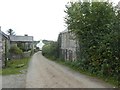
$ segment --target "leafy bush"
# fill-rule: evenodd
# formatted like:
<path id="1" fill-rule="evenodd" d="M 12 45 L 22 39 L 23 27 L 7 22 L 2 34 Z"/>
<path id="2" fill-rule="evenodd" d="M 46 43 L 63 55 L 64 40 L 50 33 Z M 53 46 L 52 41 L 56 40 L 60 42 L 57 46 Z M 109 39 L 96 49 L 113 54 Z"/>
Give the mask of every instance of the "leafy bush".
<path id="1" fill-rule="evenodd" d="M 43 46 L 42 50 L 42 54 L 46 56 L 50 57 L 54 59 L 58 57 L 58 52 L 57 54 L 58 50 L 58 47 L 57 42 L 50 42 L 50 43 Z"/>
<path id="2" fill-rule="evenodd" d="M 31 49 L 30 45 L 26 45 L 26 44 L 21 42 L 17 42 L 17 47 L 18 47 L 24 52 L 32 50 Z"/>
<path id="3" fill-rule="evenodd" d="M 79 67 L 92 73 L 97 75 L 101 75 L 106 77 L 113 77 L 119 82 L 118 85 L 119 87 L 120 85 L 120 75 L 119 77 L 120 69 L 120 57 L 119 52 L 120 54 L 120 48 L 118 45 L 120 44 L 119 39 L 120 41 L 120 36 L 118 33 L 120 30 L 119 25 L 120 27 L 120 9 L 113 7 L 111 3 L 105 2 L 90 2 L 92 3 L 86 2 L 76 2 L 74 3 L 70 3 L 67 5 L 66 6 L 66 10 L 67 16 L 65 17 L 66 23 L 68 26 L 69 31 L 75 33 L 76 37 L 79 42 L 79 50 L 80 50 L 78 54 Z"/>
<path id="4" fill-rule="evenodd" d="M 23 54 L 23 52 L 20 48 L 15 45 L 13 45 L 10 49 L 9 51 L 10 53 L 19 55 Z"/>

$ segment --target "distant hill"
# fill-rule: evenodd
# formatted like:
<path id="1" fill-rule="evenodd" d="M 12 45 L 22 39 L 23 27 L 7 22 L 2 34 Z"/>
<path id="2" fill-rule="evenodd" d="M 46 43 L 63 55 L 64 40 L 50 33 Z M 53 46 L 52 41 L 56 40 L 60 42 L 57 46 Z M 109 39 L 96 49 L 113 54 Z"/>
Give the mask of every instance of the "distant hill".
<path id="1" fill-rule="evenodd" d="M 55 41 L 47 40 L 43 40 L 41 41 L 45 44 L 51 44 L 49 43 L 53 42 Z"/>

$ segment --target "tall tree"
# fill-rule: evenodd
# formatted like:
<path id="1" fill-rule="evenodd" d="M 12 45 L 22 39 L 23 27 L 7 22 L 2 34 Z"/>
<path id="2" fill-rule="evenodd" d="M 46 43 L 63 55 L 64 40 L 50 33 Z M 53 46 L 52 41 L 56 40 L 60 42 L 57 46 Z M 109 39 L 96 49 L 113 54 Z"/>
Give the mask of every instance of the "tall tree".
<path id="1" fill-rule="evenodd" d="M 10 35 L 15 35 L 15 32 L 11 29 L 10 29 L 6 32 Z"/>
<path id="2" fill-rule="evenodd" d="M 72 2 L 67 4 L 66 7 L 66 11 L 65 9 L 66 14 L 65 21 L 68 27 L 68 30 L 74 33 L 75 33 L 77 39 L 79 43 L 79 52 L 81 53 L 77 53 L 79 57 L 78 59 L 79 61 L 79 67 L 84 70 L 88 70 L 88 71 L 97 75 L 99 75 L 107 77 L 112 77 L 116 79 L 119 83 L 118 87 L 119 86 L 120 88 L 120 77 L 118 77 L 118 75 L 120 72 L 120 64 L 119 66 L 120 60 L 120 55 L 118 55 L 120 50 L 118 49 L 120 49 L 118 45 L 120 45 L 120 36 L 118 32 L 120 32 L 120 11 L 118 5 L 115 9 L 115 7 L 113 7 L 112 3 L 106 2 Z"/>

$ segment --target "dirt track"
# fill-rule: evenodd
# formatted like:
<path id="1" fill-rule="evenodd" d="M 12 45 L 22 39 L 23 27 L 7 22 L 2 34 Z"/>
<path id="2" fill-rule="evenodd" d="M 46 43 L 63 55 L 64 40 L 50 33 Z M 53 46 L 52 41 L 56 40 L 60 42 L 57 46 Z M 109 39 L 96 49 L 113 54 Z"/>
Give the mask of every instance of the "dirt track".
<path id="1" fill-rule="evenodd" d="M 100 80 L 87 76 L 84 75 L 76 72 L 70 69 L 69 68 L 62 65 L 60 65 L 54 62 L 47 59 L 41 55 L 41 52 L 36 53 L 34 56 L 33 56 L 29 65 L 28 71 L 26 79 L 26 88 L 111 88 L 112 86 L 107 84 L 104 82 Z"/>
<path id="2" fill-rule="evenodd" d="M 20 74 L 16 75 L 8 75 L 2 76 L 2 82 L 1 86 L 2 84 L 2 88 L 25 88 L 25 80 L 26 82 L 25 78 L 26 80 L 26 75 L 24 74 Z M 1 89 L 0 88 L 0 90 L 1 90 Z"/>

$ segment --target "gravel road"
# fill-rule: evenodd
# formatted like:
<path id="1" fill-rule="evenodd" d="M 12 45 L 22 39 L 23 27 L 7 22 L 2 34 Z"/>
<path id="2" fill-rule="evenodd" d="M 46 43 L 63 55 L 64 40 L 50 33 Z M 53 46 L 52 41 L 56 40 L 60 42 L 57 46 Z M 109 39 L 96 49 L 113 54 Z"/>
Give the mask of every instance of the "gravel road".
<path id="1" fill-rule="evenodd" d="M 41 52 L 37 52 L 39 53 L 34 54 L 30 62 L 27 75 L 26 80 L 26 88 L 112 88 L 112 86 L 102 81 L 95 78 L 84 75 L 76 72 L 67 67 L 56 63 L 47 59 L 41 55 Z"/>
<path id="2" fill-rule="evenodd" d="M 2 75 L 0 75 L 0 90 L 2 89 Z"/>
<path id="3" fill-rule="evenodd" d="M 26 75 L 24 74 L 19 74 L 17 75 L 8 75 L 2 76 L 2 88 L 25 88 Z"/>

